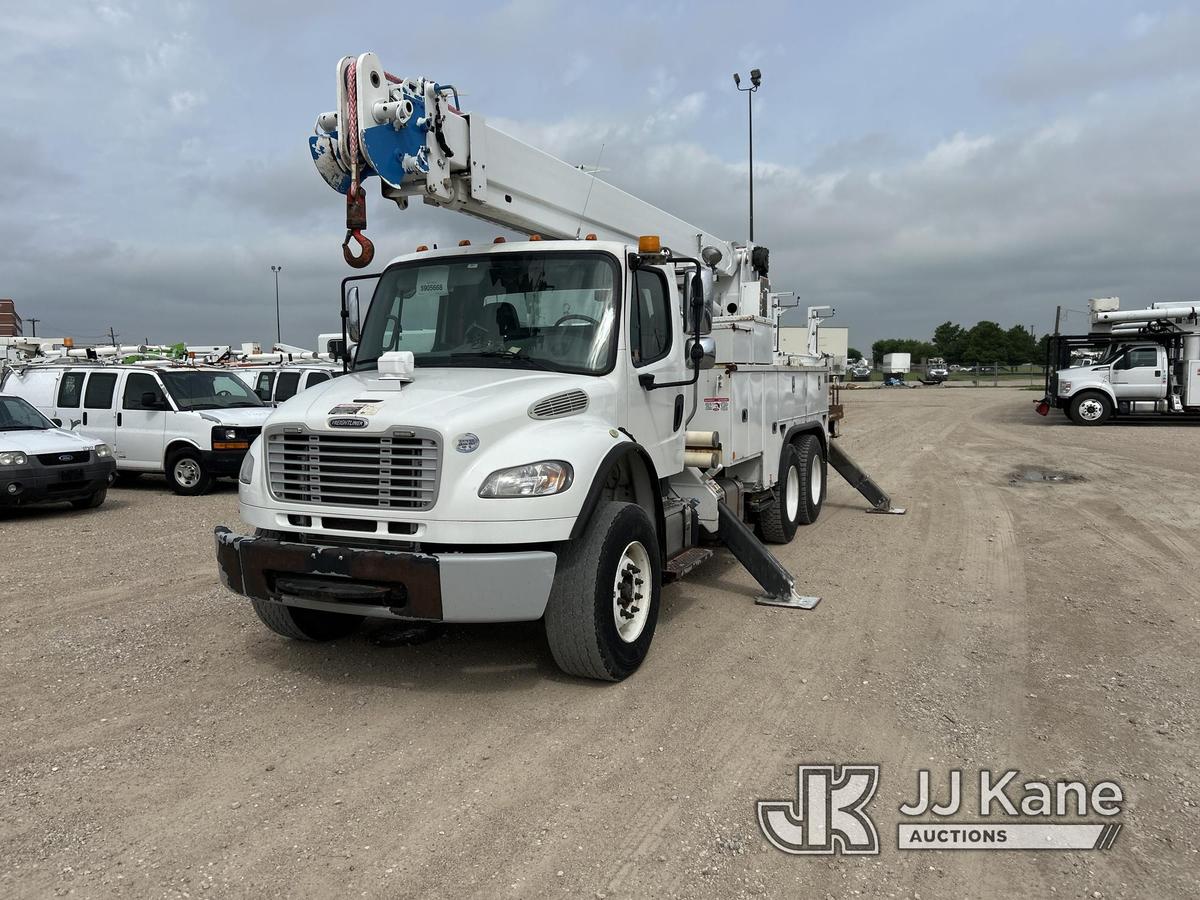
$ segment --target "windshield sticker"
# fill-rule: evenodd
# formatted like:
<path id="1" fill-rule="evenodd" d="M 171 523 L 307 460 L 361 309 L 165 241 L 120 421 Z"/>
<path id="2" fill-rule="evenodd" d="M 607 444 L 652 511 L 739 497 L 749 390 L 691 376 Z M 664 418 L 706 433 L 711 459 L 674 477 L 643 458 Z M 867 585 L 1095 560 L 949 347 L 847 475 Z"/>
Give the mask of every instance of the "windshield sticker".
<path id="1" fill-rule="evenodd" d="M 427 267 L 421 271 L 416 288 L 417 293 L 430 294 L 441 296 L 448 293 L 448 266 Z"/>

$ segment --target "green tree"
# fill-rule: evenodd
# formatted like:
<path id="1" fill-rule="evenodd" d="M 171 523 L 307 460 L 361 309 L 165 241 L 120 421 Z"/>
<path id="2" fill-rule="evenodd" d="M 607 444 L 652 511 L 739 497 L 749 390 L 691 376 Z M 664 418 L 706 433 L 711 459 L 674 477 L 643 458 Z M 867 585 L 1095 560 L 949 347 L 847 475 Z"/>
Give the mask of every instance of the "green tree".
<path id="1" fill-rule="evenodd" d="M 1007 362 L 1009 357 L 1008 335 L 998 323 L 984 320 L 978 323 L 967 332 L 961 363 L 973 365 L 988 365 Z"/>
<path id="2" fill-rule="evenodd" d="M 1037 349 L 1037 344 L 1033 334 L 1022 325 L 1015 325 L 1006 334 L 1008 346 L 1007 362 L 1011 365 L 1022 365 L 1035 361 Z"/>
<path id="3" fill-rule="evenodd" d="M 864 358 L 862 352 L 855 348 L 850 347 L 847 353 L 848 359 L 853 360 L 860 360 Z"/>
<path id="4" fill-rule="evenodd" d="M 939 354 L 949 362 L 960 362 L 966 341 L 967 331 L 960 325 L 948 321 L 936 327 L 933 334 L 933 342 Z"/>

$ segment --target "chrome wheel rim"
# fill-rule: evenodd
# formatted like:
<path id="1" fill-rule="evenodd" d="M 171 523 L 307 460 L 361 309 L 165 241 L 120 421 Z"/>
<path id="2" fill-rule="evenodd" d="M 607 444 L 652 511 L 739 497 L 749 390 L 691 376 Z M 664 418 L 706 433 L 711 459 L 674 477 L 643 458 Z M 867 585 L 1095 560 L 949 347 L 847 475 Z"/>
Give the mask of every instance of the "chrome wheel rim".
<path id="1" fill-rule="evenodd" d="M 1079 413 L 1080 417 L 1088 421 L 1096 421 L 1103 415 L 1104 407 L 1100 401 L 1095 399 L 1086 399 L 1079 404 Z"/>
<path id="2" fill-rule="evenodd" d="M 612 609 L 614 622 L 619 638 L 626 643 L 633 643 L 640 637 L 648 620 L 652 589 L 650 584 L 651 570 L 649 553 L 640 541 L 631 541 L 624 549 L 619 559 L 614 579 Z"/>
<path id="3" fill-rule="evenodd" d="M 173 471 L 174 478 L 179 485 L 186 488 L 193 488 L 199 483 L 201 475 L 199 465 L 193 460 L 189 458 L 185 458 L 178 461 L 175 465 Z"/>

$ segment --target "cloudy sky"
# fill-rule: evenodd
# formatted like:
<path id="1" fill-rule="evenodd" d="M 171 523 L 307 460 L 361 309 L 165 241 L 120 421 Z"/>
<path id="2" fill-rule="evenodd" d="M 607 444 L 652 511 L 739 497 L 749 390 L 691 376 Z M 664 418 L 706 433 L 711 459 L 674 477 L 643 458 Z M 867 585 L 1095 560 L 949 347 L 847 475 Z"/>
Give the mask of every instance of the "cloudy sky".
<path id="1" fill-rule="evenodd" d="M 1111 2 L 718 3 L 558 3 L 542 0 L 438 5 L 296 0 L 177 2 L 0 0 L 0 104 L 8 133 L 0 146 L 0 296 L 13 296 L 22 315 L 43 319 L 38 332 L 90 339 L 113 327 L 124 340 L 231 342 L 274 339 L 273 264 L 282 265 L 283 339 L 311 347 L 319 331 L 335 330 L 344 208 L 311 166 L 306 143 L 317 114 L 333 107 L 338 58 L 374 49 L 390 71 L 456 83 L 468 109 L 572 163 L 601 163 L 604 178 L 718 234 L 746 237 L 745 97 L 735 92 L 730 73 L 761 67 L 765 83 L 756 97 L 756 238 L 771 248 L 774 286 L 797 291 L 804 304 L 833 304 L 860 349 L 879 337 L 927 337 L 938 322 L 988 319 L 1049 329 L 1056 303 L 1081 310 L 1089 296 L 1119 294 L 1127 306 L 1200 294 L 1200 10 Z M 418 207 L 404 213 L 374 196 L 368 233 L 385 257 L 428 243 L 497 233 L 460 215 Z"/>

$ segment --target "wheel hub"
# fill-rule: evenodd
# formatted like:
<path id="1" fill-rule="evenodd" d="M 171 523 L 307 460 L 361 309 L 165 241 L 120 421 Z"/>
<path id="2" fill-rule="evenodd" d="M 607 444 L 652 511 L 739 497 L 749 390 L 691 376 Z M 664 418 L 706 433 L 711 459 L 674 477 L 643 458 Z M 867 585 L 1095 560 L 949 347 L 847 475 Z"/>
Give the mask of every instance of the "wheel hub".
<path id="1" fill-rule="evenodd" d="M 625 548 L 618 562 L 613 585 L 613 618 L 619 637 L 627 643 L 635 642 L 644 629 L 649 614 L 650 590 L 647 580 L 650 574 L 650 564 L 648 552 L 640 542 L 633 541 Z"/>

